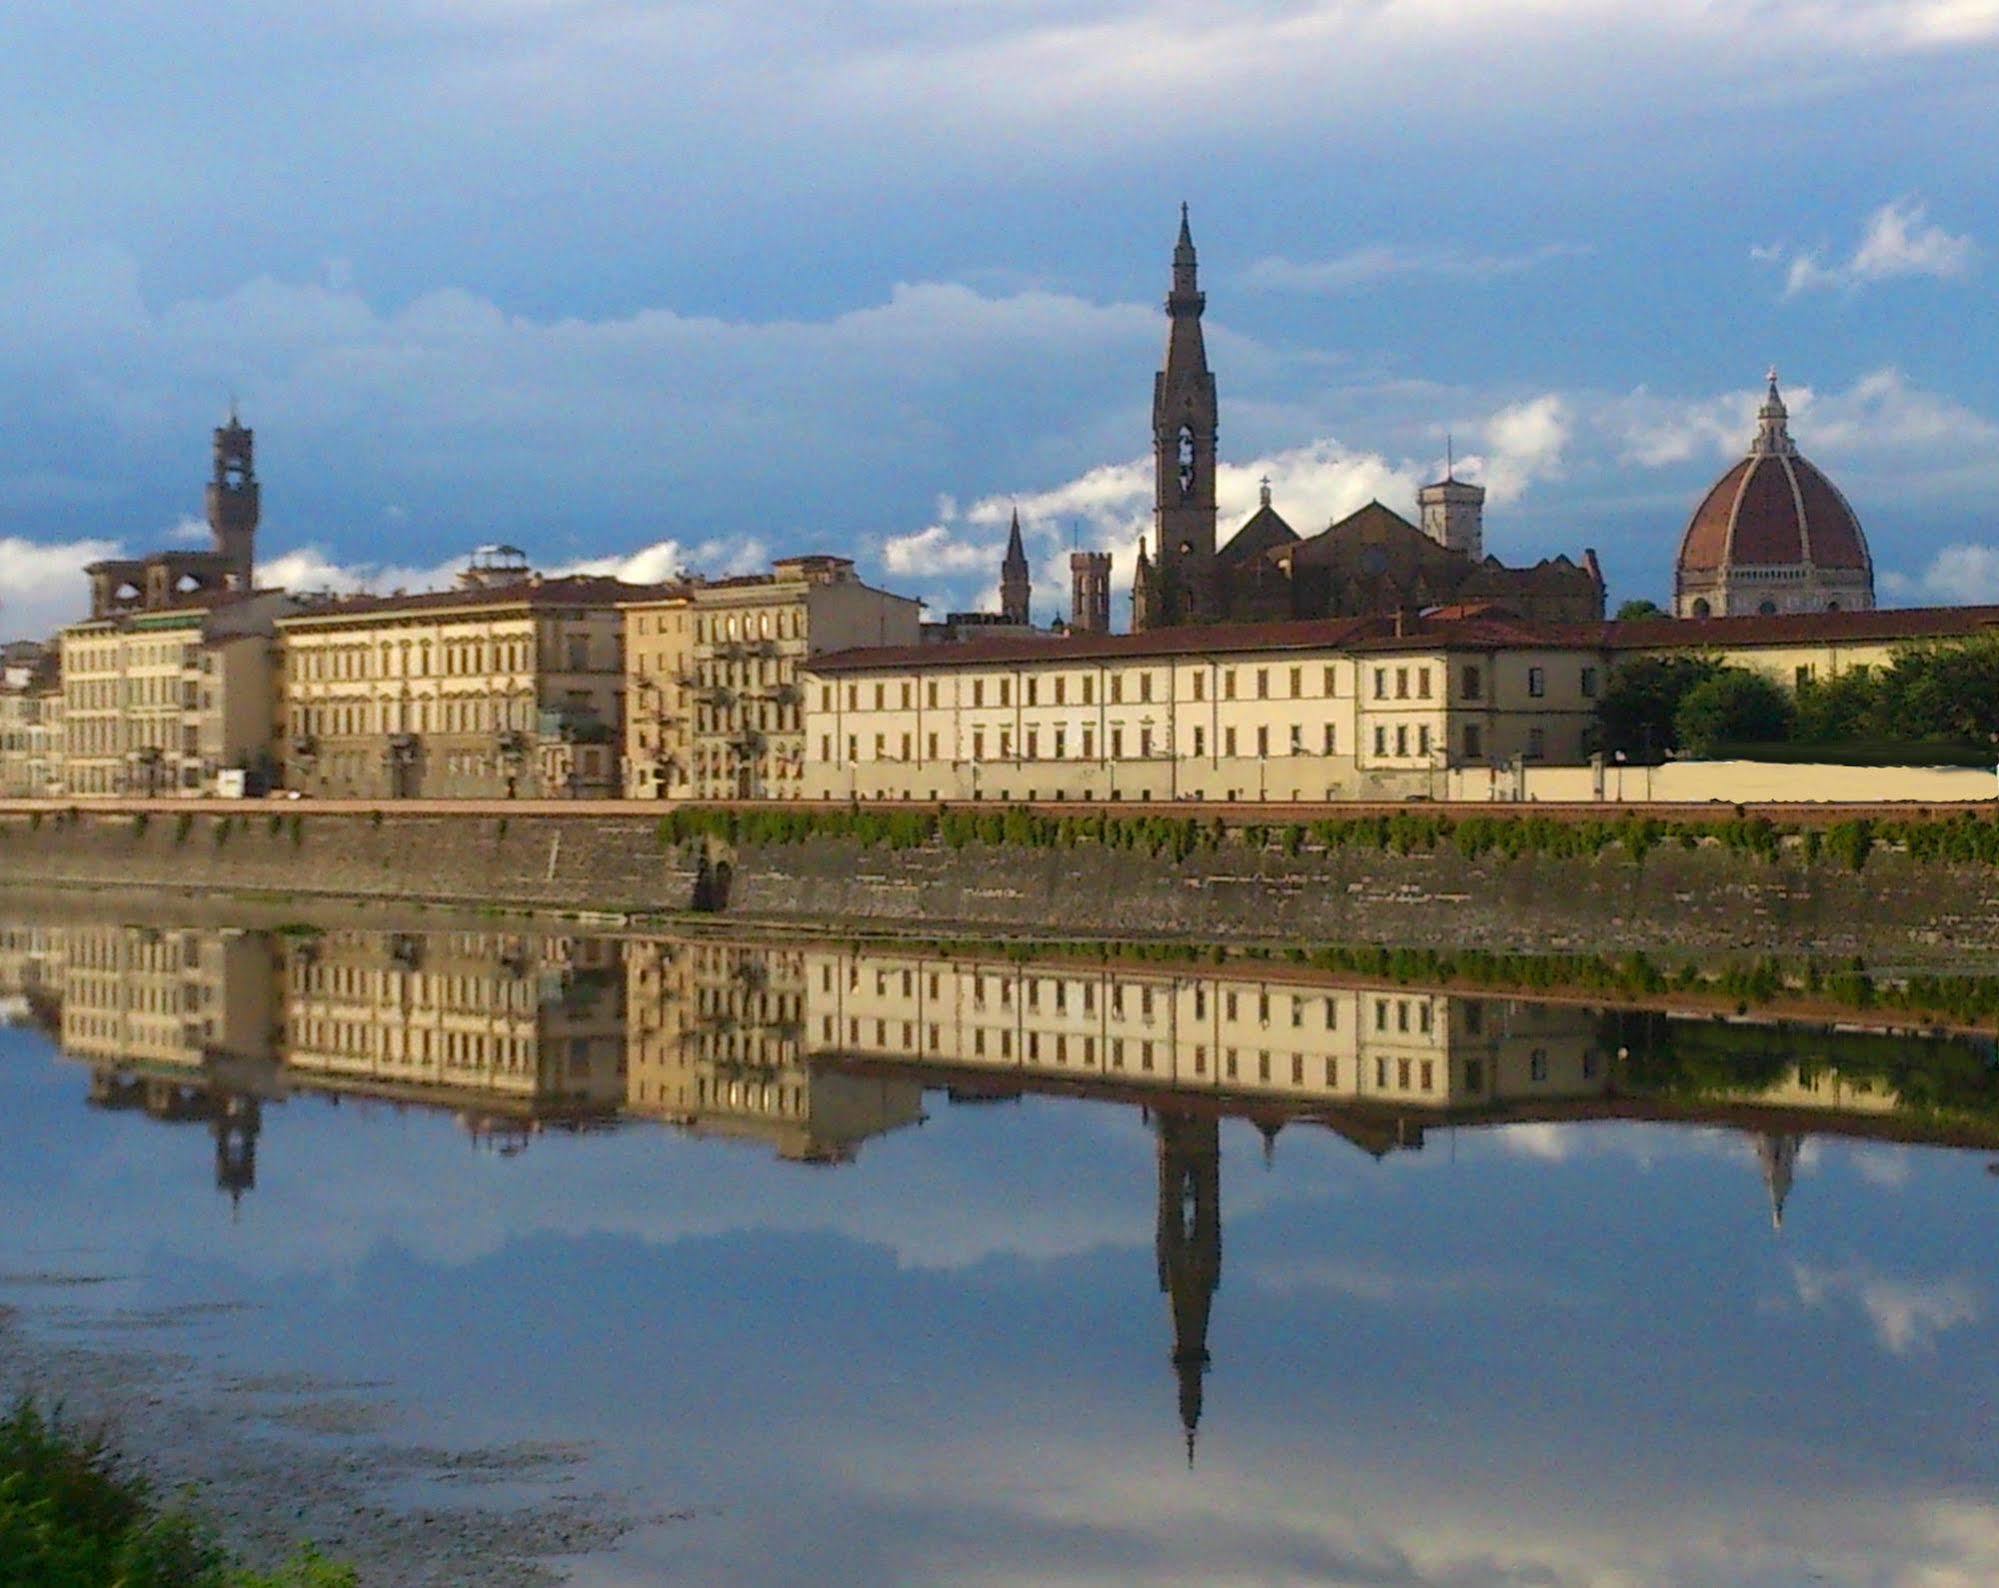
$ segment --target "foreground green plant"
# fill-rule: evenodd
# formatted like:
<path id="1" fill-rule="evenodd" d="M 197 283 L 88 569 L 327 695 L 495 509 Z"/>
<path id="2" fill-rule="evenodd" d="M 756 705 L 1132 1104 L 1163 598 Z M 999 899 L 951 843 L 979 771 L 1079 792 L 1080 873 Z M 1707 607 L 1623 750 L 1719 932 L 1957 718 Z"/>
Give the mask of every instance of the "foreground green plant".
<path id="1" fill-rule="evenodd" d="M 22 1399 L 0 1421 L 0 1583 L 45 1588 L 355 1588 L 356 1575 L 307 1546 L 274 1574 L 242 1570 L 220 1545 L 209 1523 L 180 1505 L 161 1500 L 150 1480 L 110 1446 L 102 1434 L 82 1430 Z"/>

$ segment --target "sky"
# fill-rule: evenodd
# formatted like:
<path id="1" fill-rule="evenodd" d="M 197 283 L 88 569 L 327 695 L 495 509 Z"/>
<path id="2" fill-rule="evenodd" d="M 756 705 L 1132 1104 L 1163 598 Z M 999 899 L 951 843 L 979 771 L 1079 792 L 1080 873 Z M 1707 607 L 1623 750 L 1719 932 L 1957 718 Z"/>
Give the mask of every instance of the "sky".
<path id="1" fill-rule="evenodd" d="M 89 7 L 11 6 L 0 23 L 0 515 L 0 636 L 39 635 L 82 611 L 85 561 L 197 539 L 209 432 L 235 399 L 258 435 L 263 579 L 297 588 L 421 588 L 486 541 L 519 544 L 541 568 L 725 574 L 806 549 L 855 555 L 865 576 L 942 609 L 991 605 L 1008 512 L 1018 505 L 1035 563 L 1038 618 L 1064 606 L 1072 545 L 1114 548 L 1121 585 L 1149 516 L 1149 408 L 1178 204 L 1191 204 L 1221 404 L 1223 534 L 1253 508 L 1259 477 L 1303 533 L 1376 497 L 1406 513 L 1447 452 L 1489 487 L 1487 547 L 1512 562 L 1595 547 L 1618 599 L 1668 596 L 1677 540 L 1703 489 L 1747 446 L 1766 368 L 1780 369 L 1799 446 L 1847 492 L 1871 539 L 1884 603 L 1999 600 L 1998 168 L 1999 0 L 616 0 L 104 0 Z"/>

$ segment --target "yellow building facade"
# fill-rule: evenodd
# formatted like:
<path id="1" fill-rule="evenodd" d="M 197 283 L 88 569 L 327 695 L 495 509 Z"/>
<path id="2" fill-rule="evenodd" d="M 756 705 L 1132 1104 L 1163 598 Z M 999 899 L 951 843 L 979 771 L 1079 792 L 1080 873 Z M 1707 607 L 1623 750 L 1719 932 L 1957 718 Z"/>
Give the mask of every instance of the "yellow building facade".
<path id="1" fill-rule="evenodd" d="M 1518 645 L 1474 626 L 1399 636 L 1376 619 L 1324 623 L 1178 629 L 1050 642 L 994 642 L 834 655 L 810 665 L 806 681 L 807 795 L 815 799 L 1312 801 L 1365 798 L 1444 797 L 1444 775 L 1453 767 L 1586 759 L 1605 665 L 1600 650 L 1580 645 Z"/>
<path id="2" fill-rule="evenodd" d="M 295 604 L 281 592 L 263 592 L 205 607 L 193 605 L 124 613 L 74 624 L 61 633 L 63 784 L 68 795 L 149 797 L 213 793 L 220 771 L 268 772 L 276 767 L 277 649 L 272 623 Z"/>
<path id="3" fill-rule="evenodd" d="M 623 632 L 618 604 L 648 592 L 613 579 L 584 577 L 549 579 L 525 576 L 409 596 L 359 597 L 319 605 L 281 621 L 286 785 L 319 797 L 407 798 L 601 797 L 616 794 L 624 694 Z"/>
<path id="4" fill-rule="evenodd" d="M 849 559 L 818 555 L 777 560 L 769 574 L 691 583 L 683 593 L 626 605 L 624 616 L 627 665 L 626 794 L 632 798 L 795 799 L 804 795 L 807 755 L 801 671 L 815 655 L 861 647 L 915 646 L 920 639 L 920 603 L 862 583 Z"/>

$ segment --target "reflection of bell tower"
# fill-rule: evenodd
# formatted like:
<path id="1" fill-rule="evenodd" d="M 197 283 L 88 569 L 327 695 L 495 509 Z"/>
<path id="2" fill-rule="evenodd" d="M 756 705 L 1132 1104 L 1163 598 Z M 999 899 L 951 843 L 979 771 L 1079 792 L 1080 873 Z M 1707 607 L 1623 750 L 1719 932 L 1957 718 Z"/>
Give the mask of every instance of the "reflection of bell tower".
<path id="1" fill-rule="evenodd" d="M 233 1203 L 239 1204 L 244 1194 L 254 1189 L 256 1181 L 256 1148 L 261 1124 L 259 1104 L 253 1096 L 232 1096 L 217 1102 L 211 1123 L 215 1144 L 215 1179 L 217 1188 L 228 1193 Z"/>
<path id="2" fill-rule="evenodd" d="M 1159 1165 L 1159 1200 L 1156 1244 L 1160 1290 L 1170 1296 L 1174 1330 L 1173 1364 L 1179 1381 L 1179 1408 L 1191 1468 L 1202 1405 L 1203 1378 L 1210 1361 L 1206 1340 L 1212 1298 L 1219 1285 L 1221 1265 L 1221 1230 L 1218 1119 L 1163 1113 L 1156 1118 Z"/>
<path id="3" fill-rule="evenodd" d="M 1784 1209 L 1794 1181 L 1796 1164 L 1803 1141 L 1802 1135 L 1766 1133 L 1758 1137 L 1756 1147 L 1771 1205 L 1773 1229 L 1782 1231 Z"/>
<path id="4" fill-rule="evenodd" d="M 1156 559 L 1150 573 L 1151 590 L 1135 598 L 1143 609 L 1144 628 L 1215 619 L 1217 394 L 1214 378 L 1208 367 L 1200 321 L 1206 300 L 1198 288 L 1196 255 L 1184 204 L 1173 260 L 1172 289 L 1166 301 L 1170 335 L 1164 368 L 1156 375 L 1153 417 L 1156 472 L 1155 501 Z"/>
<path id="5" fill-rule="evenodd" d="M 253 466 L 253 430 L 241 425 L 232 404 L 228 422 L 213 432 L 213 471 L 206 492 L 206 509 L 215 552 L 232 563 L 228 576 L 234 588 L 247 591 L 253 587 L 254 539 L 260 516 L 260 493 Z"/>

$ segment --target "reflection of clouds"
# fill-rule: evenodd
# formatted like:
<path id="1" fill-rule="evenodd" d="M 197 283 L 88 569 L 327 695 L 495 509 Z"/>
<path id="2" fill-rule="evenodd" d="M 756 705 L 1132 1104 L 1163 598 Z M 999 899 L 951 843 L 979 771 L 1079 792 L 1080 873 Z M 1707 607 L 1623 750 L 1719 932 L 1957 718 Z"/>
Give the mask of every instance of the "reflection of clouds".
<path id="1" fill-rule="evenodd" d="M 1448 1274 L 1399 1273 L 1381 1265 L 1307 1258 L 1262 1265 L 1249 1272 L 1250 1283 L 1263 1293 L 1275 1297 L 1318 1295 L 1386 1305 L 1424 1305 L 1470 1297 L 1526 1296 L 1541 1304 L 1574 1305 L 1581 1298 L 1558 1293 L 1544 1282 L 1521 1276 L 1462 1269 Z"/>
<path id="2" fill-rule="evenodd" d="M 1505 1126 L 1495 1133 L 1501 1150 L 1532 1158 L 1555 1162 L 1566 1161 L 1578 1146 L 1579 1127 L 1544 1123 Z"/>
<path id="3" fill-rule="evenodd" d="M 1851 1156 L 1853 1170 L 1859 1178 L 1878 1188 L 1899 1190 L 1906 1186 L 1910 1177 L 1910 1165 L 1907 1151 L 1862 1146 L 1853 1149 Z"/>
<path id="4" fill-rule="evenodd" d="M 1843 1301 L 1856 1304 L 1870 1322 L 1882 1347 L 1896 1355 L 1933 1346 L 1937 1336 L 1953 1328 L 1976 1322 L 1981 1315 L 1978 1293 L 1968 1281 L 1958 1276 L 1924 1281 L 1894 1278 L 1857 1263 L 1835 1268 L 1794 1261 L 1791 1272 L 1799 1299 L 1807 1308 L 1825 1308 Z"/>

